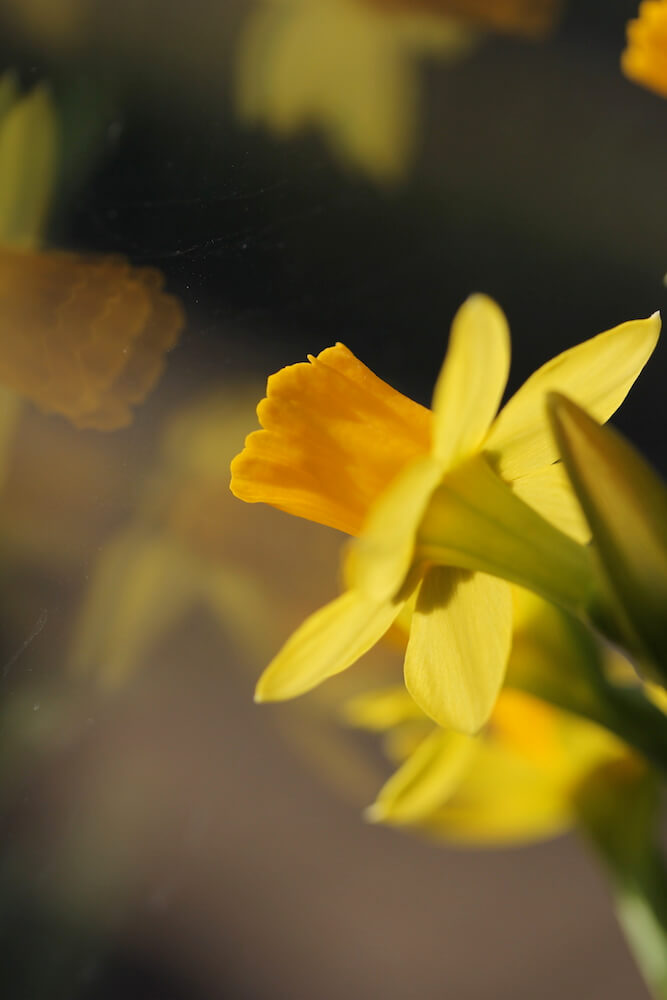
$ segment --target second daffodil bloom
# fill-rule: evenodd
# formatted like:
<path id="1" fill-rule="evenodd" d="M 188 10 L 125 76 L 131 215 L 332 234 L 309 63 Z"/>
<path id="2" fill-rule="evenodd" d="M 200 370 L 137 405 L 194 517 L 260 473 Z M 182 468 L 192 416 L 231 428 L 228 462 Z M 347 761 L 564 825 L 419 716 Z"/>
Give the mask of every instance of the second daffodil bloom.
<path id="1" fill-rule="evenodd" d="M 543 37 L 554 24 L 560 7 L 560 0 L 260 0 L 252 6 L 240 36 L 237 75 L 237 109 L 245 123 L 264 126 L 283 138 L 313 127 L 323 133 L 335 155 L 348 167 L 361 168 L 378 182 L 394 182 L 403 175 L 413 156 L 419 132 L 419 62 L 427 56 L 451 62 L 471 49 L 478 31 L 502 31 L 526 37 Z"/>
<path id="2" fill-rule="evenodd" d="M 409 627 L 404 682 L 418 705 L 440 725 L 472 734 L 488 720 L 503 680 L 513 632 L 509 579 L 565 606 L 586 609 L 595 585 L 587 550 L 579 542 L 588 536 L 579 510 L 563 474 L 546 416 L 545 393 L 556 389 L 568 394 L 604 422 L 619 406 L 653 350 L 659 334 L 660 318 L 625 323 L 557 356 L 532 375 L 496 416 L 508 376 L 510 352 L 509 328 L 500 307 L 483 295 L 468 298 L 454 319 L 446 358 L 435 388 L 432 412 L 407 398 L 374 375 L 342 343 L 272 376 L 257 413 L 264 429 L 251 434 L 232 465 L 232 491 L 245 501 L 261 501 L 356 536 L 345 562 L 346 592 L 310 617 L 287 642 L 258 681 L 257 700 L 280 700 L 298 695 L 351 665 L 379 640 L 400 615 Z"/>
<path id="3" fill-rule="evenodd" d="M 667 98 L 667 0 L 644 0 L 639 7 L 638 18 L 629 22 L 627 28 L 627 46 L 622 56 L 621 63 L 624 74 L 632 81 L 646 87 L 662 96 Z"/>

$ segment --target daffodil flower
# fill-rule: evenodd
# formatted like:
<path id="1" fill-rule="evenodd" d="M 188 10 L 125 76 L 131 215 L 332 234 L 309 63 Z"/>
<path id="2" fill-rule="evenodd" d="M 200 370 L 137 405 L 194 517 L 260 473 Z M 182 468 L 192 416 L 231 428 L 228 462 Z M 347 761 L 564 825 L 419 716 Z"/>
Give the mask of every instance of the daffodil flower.
<path id="1" fill-rule="evenodd" d="M 337 157 L 347 166 L 360 168 L 381 182 L 395 182 L 405 171 L 413 153 L 418 129 L 419 85 L 416 57 L 433 52 L 453 56 L 469 48 L 471 34 L 454 20 L 417 9 L 382 11 L 376 4 L 355 0 L 261 0 L 251 11 L 240 37 L 237 75 L 237 104 L 240 117 L 248 124 L 266 126 L 281 139 L 312 127 L 323 132 Z"/>
<path id="2" fill-rule="evenodd" d="M 481 845 L 525 842 L 562 833 L 575 822 L 576 790 L 600 769 L 614 763 L 636 771 L 638 776 L 645 774 L 646 766 L 627 746 L 600 726 L 559 710 L 526 693 L 511 689 L 503 689 L 486 728 L 476 738 L 435 727 L 422 715 L 422 731 L 418 734 L 406 690 L 389 689 L 366 693 L 350 706 L 358 725 L 365 728 L 364 715 L 377 715 L 373 702 L 395 699 L 394 716 L 396 731 L 385 736 L 389 750 L 401 754 L 416 739 L 421 738 L 417 746 L 382 788 L 375 802 L 365 811 L 368 820 L 419 829 L 439 838 Z M 398 719 L 399 699 L 404 701 L 405 718 Z M 400 727 L 406 730 L 402 741 Z"/>
<path id="3" fill-rule="evenodd" d="M 238 115 L 248 124 L 265 126 L 281 139 L 307 129 L 317 129 L 325 136 L 334 154 L 348 167 L 360 168 L 379 182 L 398 181 L 412 160 L 420 131 L 419 63 L 425 56 L 452 61 L 471 50 L 479 30 L 507 32 L 526 37 L 544 37 L 555 22 L 561 3 L 557 0 L 262 0 L 253 5 L 240 35 L 236 81 Z"/>
<path id="4" fill-rule="evenodd" d="M 346 592 L 310 617 L 292 636 L 259 679 L 257 700 L 281 700 L 300 694 L 350 666 L 383 636 L 400 615 L 410 616 L 410 634 L 405 657 L 405 684 L 418 705 L 441 726 L 473 734 L 488 720 L 503 680 L 513 632 L 509 579 L 567 606 L 585 608 L 595 581 L 587 550 L 575 540 L 588 537 L 579 508 L 562 472 L 543 401 L 550 390 L 564 391 L 603 422 L 618 408 L 654 348 L 660 329 L 659 317 L 625 323 L 557 356 L 533 374 L 496 416 L 508 377 L 510 350 L 509 331 L 502 310 L 486 296 L 470 297 L 454 318 L 447 355 L 435 389 L 431 412 L 386 385 L 340 344 L 272 376 L 257 413 L 264 429 L 248 436 L 243 452 L 232 462 L 232 493 L 248 502 L 260 501 L 357 536 L 345 561 Z"/>
<path id="5" fill-rule="evenodd" d="M 622 55 L 621 64 L 623 72 L 627 78 L 653 91 L 663 97 L 667 97 L 667 0 L 644 0 L 639 6 L 638 17 L 627 24 L 627 46 Z"/>
<path id="6" fill-rule="evenodd" d="M 478 844 L 517 843 L 560 833 L 575 823 L 578 792 L 599 772 L 612 766 L 643 776 L 648 764 L 616 735 L 591 720 L 560 709 L 538 697 L 510 685 L 503 689 L 485 728 L 474 737 L 437 727 L 425 716 L 404 688 L 395 685 L 364 691 L 347 699 L 337 713 L 345 724 L 381 735 L 386 755 L 399 765 L 365 813 L 370 821 L 418 829 L 440 838 Z M 536 689 L 543 687 L 543 677 L 568 672 L 569 661 L 592 655 L 587 644 L 593 639 L 584 631 L 585 646 L 580 648 L 582 633 L 575 629 L 568 615 L 522 588 L 512 587 L 515 633 L 509 669 L 509 684 L 534 672 Z M 603 666 L 620 656 L 599 643 L 593 653 Z"/>

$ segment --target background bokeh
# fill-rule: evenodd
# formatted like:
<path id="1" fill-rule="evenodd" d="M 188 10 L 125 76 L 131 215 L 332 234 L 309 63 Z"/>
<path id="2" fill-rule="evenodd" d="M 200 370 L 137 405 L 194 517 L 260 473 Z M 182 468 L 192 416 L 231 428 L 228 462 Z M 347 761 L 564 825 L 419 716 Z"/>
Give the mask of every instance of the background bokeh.
<path id="1" fill-rule="evenodd" d="M 625 22 L 637 12 L 633 0 L 571 0 L 552 35 L 539 41 L 483 34 L 460 59 L 419 61 L 421 130 L 413 163 L 402 180 L 386 185 L 336 158 L 316 127 L 283 139 L 241 124 L 235 111 L 235 66 L 249 0 L 116 0 L 1 0 L 0 69 L 15 68 L 25 86 L 48 79 L 63 121 L 63 162 L 46 244 L 82 252 L 121 253 L 137 266 L 158 267 L 186 310 L 187 326 L 159 384 L 127 428 L 109 433 L 82 430 L 26 404 L 15 432 L 0 500 L 0 811 L 0 989 L 7 1000 L 223 998 L 480 998 L 643 997 L 643 988 L 616 928 L 603 875 L 574 838 L 504 852 L 451 850 L 363 823 L 360 815 L 384 774 L 370 747 L 317 723 L 315 708 L 253 706 L 252 686 L 267 658 L 305 614 L 336 593 L 338 539 L 333 532 L 235 502 L 227 493 L 227 463 L 254 425 L 253 406 L 267 373 L 341 340 L 382 377 L 427 404 L 455 309 L 472 290 L 494 295 L 509 316 L 514 357 L 510 389 L 555 352 L 622 321 L 666 306 L 667 103 L 623 79 L 619 69 Z M 659 350 L 614 421 L 663 470 L 664 348 Z M 94 637 L 82 654 L 80 632 L 83 613 L 92 615 Z M 109 551 L 121 553 L 100 584 L 101 566 Z"/>

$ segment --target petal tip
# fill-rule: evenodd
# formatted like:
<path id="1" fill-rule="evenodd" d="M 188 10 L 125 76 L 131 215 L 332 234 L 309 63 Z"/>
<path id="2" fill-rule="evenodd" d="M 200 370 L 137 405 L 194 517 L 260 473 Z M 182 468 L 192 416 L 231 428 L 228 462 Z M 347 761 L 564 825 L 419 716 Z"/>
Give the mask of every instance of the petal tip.
<path id="1" fill-rule="evenodd" d="M 261 676 L 258 682 L 254 691 L 253 700 L 255 704 L 261 704 L 266 702 L 271 699 L 266 695 L 266 691 L 264 689 L 263 679 Z"/>
<path id="2" fill-rule="evenodd" d="M 364 809 L 362 815 L 364 821 L 370 824 L 377 824 L 384 821 L 387 815 L 386 809 L 377 801 Z"/>

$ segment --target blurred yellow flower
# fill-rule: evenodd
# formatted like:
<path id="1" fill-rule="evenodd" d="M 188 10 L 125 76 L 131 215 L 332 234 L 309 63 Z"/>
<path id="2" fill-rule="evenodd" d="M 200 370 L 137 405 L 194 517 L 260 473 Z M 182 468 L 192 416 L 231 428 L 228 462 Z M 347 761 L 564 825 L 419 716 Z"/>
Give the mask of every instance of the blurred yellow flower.
<path id="1" fill-rule="evenodd" d="M 563 711 L 523 691 L 507 688 L 502 691 L 487 725 L 476 738 L 432 726 L 403 688 L 388 688 L 366 692 L 351 699 L 343 706 L 343 718 L 351 725 L 384 734 L 385 750 L 401 766 L 385 784 L 367 813 L 370 820 L 415 828 L 444 839 L 492 845 L 536 839 L 560 833 L 576 822 L 577 792 L 597 773 L 615 768 L 626 774 L 644 775 L 646 767 L 642 760 L 615 736 L 594 723 Z M 536 596 L 513 587 L 516 636 L 530 646 L 532 663 L 523 662 L 521 668 L 556 673 L 563 668 L 561 657 L 570 655 L 573 639 L 562 615 L 554 633 L 553 609 Z M 526 662 L 525 650 L 519 642 L 516 655 Z M 543 641 L 544 618 L 551 639 Z"/>
<path id="2" fill-rule="evenodd" d="M 215 394 L 198 400 L 171 417 L 163 435 L 155 467 L 146 478 L 131 519 L 119 528 L 101 547 L 75 628 L 70 659 L 76 672 L 93 674 L 111 688 L 123 683 L 145 660 L 156 644 L 195 607 L 206 607 L 257 669 L 288 626 L 300 617 L 325 568 L 335 565 L 335 539 L 318 536 L 313 540 L 303 522 L 295 522 L 292 530 L 276 531 L 276 512 L 268 510 L 259 521 L 232 499 L 228 487 L 228 468 L 253 410 L 256 388 L 221 385 Z M 263 581 L 289 564 L 291 552 L 299 545 L 307 545 L 310 555 L 292 575 L 290 589 L 276 598 Z"/>
<path id="3" fill-rule="evenodd" d="M 402 176 L 413 154 L 419 129 L 418 60 L 428 54 L 451 60 L 468 51 L 475 38 L 472 27 L 514 32 L 523 35 L 542 35 L 552 24 L 560 2 L 556 0 L 384 0 L 261 0 L 246 21 L 240 42 L 237 77 L 238 109 L 246 123 L 263 125 L 282 138 L 310 127 L 321 128 L 338 158 L 348 166 L 362 168 L 378 181 L 391 182 Z"/>
<path id="4" fill-rule="evenodd" d="M 592 584 L 587 551 L 548 521 L 582 540 L 588 536 L 578 506 L 564 478 L 546 416 L 544 394 L 559 387 L 606 421 L 622 401 L 655 346 L 660 329 L 659 318 L 624 324 L 561 354 L 536 372 L 495 417 L 509 371 L 509 333 L 504 315 L 492 300 L 480 295 L 470 298 L 455 316 L 445 361 L 436 385 L 432 413 L 398 393 L 372 373 L 341 344 L 271 377 L 257 413 L 264 430 L 253 432 L 232 465 L 232 493 L 249 502 L 263 501 L 286 511 L 359 536 L 346 559 L 347 592 L 306 620 L 263 673 L 257 688 L 257 700 L 281 700 L 299 695 L 350 666 L 382 637 L 403 612 L 411 621 L 405 664 L 405 684 L 421 708 L 439 724 L 465 732 L 475 732 L 487 721 L 502 683 L 511 642 L 512 616 L 509 584 L 502 577 L 573 603 L 584 604 Z"/>
<path id="5" fill-rule="evenodd" d="M 357 0 L 262 0 L 249 16 L 240 43 L 237 82 L 239 116 L 248 124 L 261 124 L 282 138 L 309 127 L 321 127 L 336 155 L 347 165 L 362 168 L 380 181 L 393 181 L 403 173 L 415 144 L 418 112 L 416 55 L 432 52 L 455 53 L 468 44 L 468 33 L 458 24 L 419 12 L 387 17 L 385 12 Z"/>
<path id="6" fill-rule="evenodd" d="M 485 728 L 477 738 L 432 727 L 398 771 L 388 781 L 367 813 L 369 819 L 401 826 L 411 826 L 446 839 L 492 845 L 536 839 L 561 833 L 575 822 L 575 798 L 577 790 L 599 769 L 615 764 L 644 773 L 645 769 L 638 757 L 616 737 L 595 724 L 559 710 L 522 691 L 504 689 Z M 407 749 L 395 736 L 388 744 L 402 753 Z M 417 739 L 414 723 L 410 731 L 410 741 Z M 377 696 L 387 698 L 387 692 L 379 692 Z"/>
<path id="7" fill-rule="evenodd" d="M 178 300 L 162 291 L 163 279 L 157 270 L 131 268 L 124 259 L 116 256 L 83 256 L 75 253 L 26 251 L 0 247 L 0 380 L 9 388 L 33 401 L 40 409 L 65 415 L 75 426 L 108 430 L 123 426 L 132 419 L 132 406 L 143 400 L 162 372 L 165 352 L 174 346 L 185 320 Z"/>
<path id="8" fill-rule="evenodd" d="M 622 55 L 621 62 L 622 70 L 629 79 L 654 91 L 663 97 L 667 97 L 667 0 L 644 0 L 639 6 L 638 18 L 629 22 L 627 28 L 627 46 Z"/>
<path id="9" fill-rule="evenodd" d="M 48 89 L 42 85 L 21 97 L 13 74 L 5 74 L 0 80 L 0 379 L 5 397 L 0 411 L 1 439 L 8 445 L 19 404 L 10 394 L 24 396 L 45 411 L 65 415 L 75 426 L 109 430 L 126 425 L 132 418 L 132 406 L 142 401 L 160 376 L 166 352 L 175 344 L 185 320 L 178 300 L 162 292 L 163 278 L 157 270 L 132 268 L 118 256 L 90 256 L 54 251 L 40 251 L 52 198 L 58 158 L 58 128 L 56 112 Z"/>

